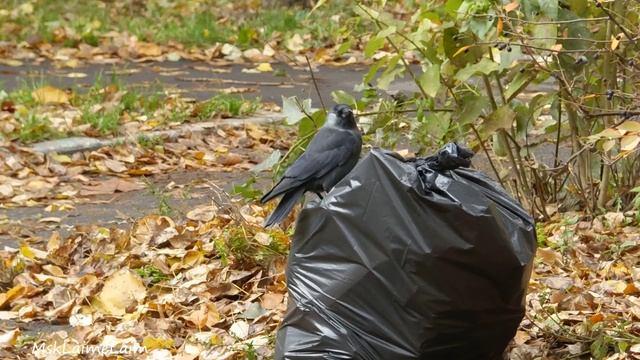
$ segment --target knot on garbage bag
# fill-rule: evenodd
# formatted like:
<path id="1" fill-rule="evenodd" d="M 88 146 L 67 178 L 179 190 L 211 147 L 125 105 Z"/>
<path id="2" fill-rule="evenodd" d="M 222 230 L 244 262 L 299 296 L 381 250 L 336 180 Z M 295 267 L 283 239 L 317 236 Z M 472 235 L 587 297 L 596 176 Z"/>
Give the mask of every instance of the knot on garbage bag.
<path id="1" fill-rule="evenodd" d="M 419 171 L 424 166 L 437 171 L 452 170 L 462 167 L 469 167 L 474 153 L 469 149 L 456 143 L 448 143 L 434 155 L 423 158 L 416 159 L 416 167 Z"/>

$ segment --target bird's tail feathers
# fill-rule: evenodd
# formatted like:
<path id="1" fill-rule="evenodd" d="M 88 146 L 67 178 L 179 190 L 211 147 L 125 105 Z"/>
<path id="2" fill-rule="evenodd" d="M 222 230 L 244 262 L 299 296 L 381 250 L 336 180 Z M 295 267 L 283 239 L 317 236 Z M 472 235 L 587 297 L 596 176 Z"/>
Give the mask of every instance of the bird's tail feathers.
<path id="1" fill-rule="evenodd" d="M 281 184 L 282 180 L 282 179 L 275 185 L 274 185 L 272 189 L 261 197 L 260 202 L 261 203 L 263 204 L 276 197 L 280 194 L 281 190 L 277 187 Z"/>
<path id="2" fill-rule="evenodd" d="M 284 195 L 275 209 L 264 222 L 264 227 L 269 227 L 275 224 L 282 222 L 287 216 L 304 193 L 304 188 L 300 187 L 300 188 L 288 192 L 284 194 Z"/>

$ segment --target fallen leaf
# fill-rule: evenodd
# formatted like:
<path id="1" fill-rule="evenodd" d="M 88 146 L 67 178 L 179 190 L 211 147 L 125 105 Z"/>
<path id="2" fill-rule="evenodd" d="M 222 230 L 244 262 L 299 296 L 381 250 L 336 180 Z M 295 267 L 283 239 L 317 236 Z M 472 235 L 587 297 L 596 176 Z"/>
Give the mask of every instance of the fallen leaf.
<path id="1" fill-rule="evenodd" d="M 65 104 L 69 102 L 70 98 L 68 94 L 64 91 L 60 89 L 50 86 L 45 86 L 32 91 L 32 95 L 35 100 L 41 103 L 46 104 Z"/>
<path id="2" fill-rule="evenodd" d="M 64 75 L 65 77 L 70 78 L 84 78 L 88 76 L 86 73 L 74 72 L 70 73 L 68 73 Z"/>
<path id="3" fill-rule="evenodd" d="M 240 163 L 243 161 L 243 157 L 240 155 L 233 153 L 228 153 L 228 154 L 220 156 L 218 158 L 219 163 L 224 166 L 232 166 Z"/>
<path id="4" fill-rule="evenodd" d="M 284 298 L 284 294 L 280 293 L 270 292 L 272 293 L 265 293 L 261 298 L 261 303 L 263 308 L 268 310 L 272 310 L 275 309 L 282 304 Z"/>
<path id="5" fill-rule="evenodd" d="M 23 62 L 18 60 L 13 59 L 1 58 L 0 59 L 0 64 L 3 64 L 9 66 L 16 67 L 23 66 Z"/>
<path id="6" fill-rule="evenodd" d="M 505 12 L 510 12 L 516 10 L 519 6 L 520 5 L 517 0 L 512 2 L 504 6 L 503 8 Z"/>
<path id="7" fill-rule="evenodd" d="M 622 151 L 631 151 L 635 149 L 640 143 L 640 135 L 638 134 L 634 134 L 632 135 L 627 135 L 623 137 L 622 138 L 620 147 Z"/>
<path id="8" fill-rule="evenodd" d="M 299 52 L 304 49 L 304 42 L 302 38 L 299 34 L 296 33 L 290 38 L 286 40 L 285 44 L 286 48 L 293 52 Z"/>
<path id="9" fill-rule="evenodd" d="M 186 215 L 187 218 L 191 220 L 207 222 L 212 220 L 216 216 L 217 207 L 210 205 L 204 205 L 189 211 Z"/>
<path id="10" fill-rule="evenodd" d="M 622 130 L 628 132 L 640 132 L 640 122 L 637 121 L 627 120 L 621 124 L 617 126 L 617 129 Z"/>
<path id="11" fill-rule="evenodd" d="M 234 336 L 241 339 L 245 339 L 248 337 L 249 333 L 249 325 L 246 321 L 242 320 L 236 322 L 232 324 L 229 330 L 229 333 Z"/>
<path id="12" fill-rule="evenodd" d="M 123 163 L 117 160 L 109 159 L 105 159 L 104 162 L 105 166 L 110 170 L 117 173 L 121 173 L 127 171 L 128 169 Z"/>
<path id="13" fill-rule="evenodd" d="M 16 329 L 0 334 L 0 348 L 7 348 L 12 347 L 15 345 L 18 338 L 21 333 L 20 329 L 16 327 Z"/>
<path id="14" fill-rule="evenodd" d="M 273 70 L 273 69 L 270 63 L 260 63 L 256 68 L 258 71 L 263 72 L 272 72 Z"/>
<path id="15" fill-rule="evenodd" d="M 139 182 L 127 180 L 119 178 L 110 178 L 110 179 L 103 181 L 97 183 L 93 185 L 85 185 L 80 192 L 81 197 L 82 196 L 112 194 L 117 191 L 122 192 L 127 192 L 139 190 L 144 189 L 145 185 Z"/>
<path id="16" fill-rule="evenodd" d="M 152 43 L 142 42 L 138 42 L 135 47 L 137 52 L 138 56 L 145 57 L 156 57 L 161 55 L 162 53 L 162 49 L 157 45 Z"/>
<path id="17" fill-rule="evenodd" d="M 131 307 L 136 305 L 146 297 L 146 289 L 142 280 L 137 274 L 127 269 L 122 269 L 109 277 L 105 282 L 103 288 L 96 297 L 97 302 L 96 306 L 106 314 L 120 316 L 128 313 Z"/>

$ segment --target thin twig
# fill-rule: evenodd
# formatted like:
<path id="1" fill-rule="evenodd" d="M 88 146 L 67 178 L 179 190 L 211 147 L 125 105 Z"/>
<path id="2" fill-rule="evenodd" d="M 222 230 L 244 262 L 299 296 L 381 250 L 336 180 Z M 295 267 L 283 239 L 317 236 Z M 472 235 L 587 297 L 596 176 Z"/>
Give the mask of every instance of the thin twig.
<path id="1" fill-rule="evenodd" d="M 403 110 L 383 111 L 368 112 L 360 113 L 356 113 L 357 116 L 365 116 L 381 114 L 392 113 L 409 113 L 416 112 L 419 110 L 417 109 L 401 109 Z M 435 108 L 431 109 L 425 109 L 426 111 L 433 112 L 452 112 L 456 111 L 454 109 L 446 108 Z"/>
<path id="2" fill-rule="evenodd" d="M 497 179 L 500 183 L 502 187 L 506 189 L 506 188 L 503 182 L 497 169 L 494 164 L 488 151 L 483 141 L 479 132 L 476 127 L 472 124 L 471 123 L 471 128 L 475 134 L 480 144 L 481 148 L 482 148 Z"/>
<path id="3" fill-rule="evenodd" d="M 562 164 L 558 166 L 551 168 L 541 168 L 542 171 L 551 172 L 556 172 L 560 170 L 562 170 L 568 167 L 572 161 L 576 159 L 579 155 L 585 151 L 592 149 L 595 145 L 593 143 L 589 143 L 581 148 L 581 149 L 575 152 Z"/>
<path id="4" fill-rule="evenodd" d="M 512 17 L 504 16 L 498 16 L 490 14 L 473 14 L 474 17 L 492 17 L 490 18 L 499 17 L 505 20 L 510 20 L 528 24 L 538 25 L 553 24 L 567 24 L 580 22 L 584 22 L 603 21 L 608 19 L 608 17 L 586 18 L 572 19 L 568 20 L 546 21 L 530 21 Z"/>
<path id="5" fill-rule="evenodd" d="M 323 109 L 326 113 L 327 109 L 324 102 L 317 83 L 309 58 L 305 54 L 305 57 L 311 76 L 316 92 L 318 96 Z"/>
<path id="6" fill-rule="evenodd" d="M 419 89 L 425 100 L 429 98 L 429 97 L 415 74 L 409 65 L 404 57 L 403 53 L 398 47 L 391 39 L 388 35 L 386 39 L 393 48 L 400 58 L 406 70 L 410 75 L 412 79 Z M 380 21 L 367 11 L 368 10 L 359 4 L 358 5 L 362 11 L 363 10 L 376 24 L 379 29 L 383 29 L 382 28 Z"/>
<path id="7" fill-rule="evenodd" d="M 508 43 L 508 45 L 513 46 L 518 46 L 522 48 L 532 49 L 536 50 L 549 52 L 554 53 L 598 53 L 606 51 L 608 49 L 576 49 L 578 50 L 570 49 L 557 49 L 547 48 L 520 43 Z M 479 42 L 473 45 L 482 46 L 494 46 L 496 42 Z"/>
<path id="8" fill-rule="evenodd" d="M 620 24 L 611 13 L 609 9 L 608 10 L 605 6 L 601 6 L 601 8 L 612 22 L 619 28 L 620 28 L 627 38 L 628 39 L 632 41 L 634 46 L 636 45 L 634 37 L 629 33 L 627 29 Z"/>

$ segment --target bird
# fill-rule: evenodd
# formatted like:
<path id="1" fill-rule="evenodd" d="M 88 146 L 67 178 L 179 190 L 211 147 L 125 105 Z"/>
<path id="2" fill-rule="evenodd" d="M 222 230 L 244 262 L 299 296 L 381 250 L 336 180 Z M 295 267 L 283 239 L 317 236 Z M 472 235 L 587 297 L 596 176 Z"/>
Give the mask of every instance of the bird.
<path id="1" fill-rule="evenodd" d="M 328 114 L 325 123 L 318 131 L 308 145 L 306 150 L 285 172 L 283 176 L 270 191 L 265 194 L 259 201 L 263 204 L 277 197 L 283 196 L 275 209 L 263 223 L 266 228 L 283 221 L 299 200 L 307 191 L 316 193 L 322 200 L 322 192 L 328 192 L 355 167 L 359 159 L 362 148 L 362 136 L 357 126 L 353 111 L 347 104 L 336 104 Z"/>

